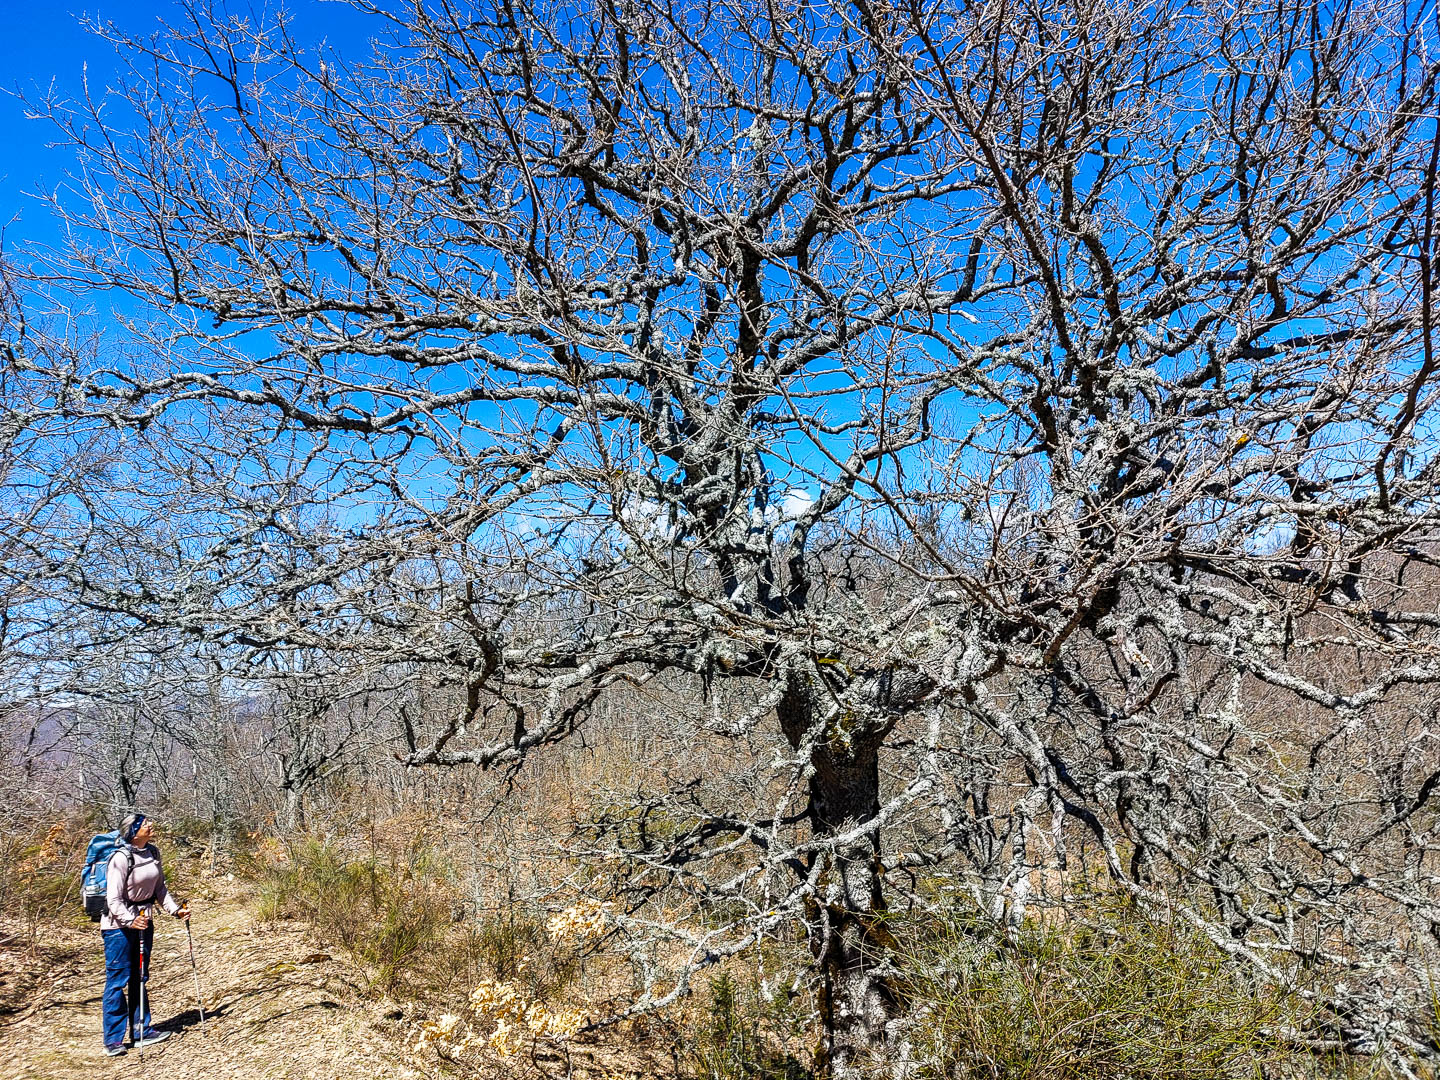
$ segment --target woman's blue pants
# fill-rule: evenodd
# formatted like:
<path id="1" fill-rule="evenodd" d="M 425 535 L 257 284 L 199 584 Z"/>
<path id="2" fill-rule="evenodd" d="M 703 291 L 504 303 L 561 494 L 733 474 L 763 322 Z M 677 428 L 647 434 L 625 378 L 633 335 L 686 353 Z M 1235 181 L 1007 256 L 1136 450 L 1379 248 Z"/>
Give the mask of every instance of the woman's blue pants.
<path id="1" fill-rule="evenodd" d="M 141 996 L 141 947 L 149 958 L 153 936 L 153 926 L 141 931 L 122 928 L 103 931 L 106 977 L 102 1006 L 104 1042 L 108 1046 L 125 1043 L 128 1027 L 138 1033 L 150 1029 L 150 1015 L 148 993 L 145 1002 L 145 1016 L 140 1016 Z M 147 962 L 145 973 L 147 981 L 149 973 Z"/>

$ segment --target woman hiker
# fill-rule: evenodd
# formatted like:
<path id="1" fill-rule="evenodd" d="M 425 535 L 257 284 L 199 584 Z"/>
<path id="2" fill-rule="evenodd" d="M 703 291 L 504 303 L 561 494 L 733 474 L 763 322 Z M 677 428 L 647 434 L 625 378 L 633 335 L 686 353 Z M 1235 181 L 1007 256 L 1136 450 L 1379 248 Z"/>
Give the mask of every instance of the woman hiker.
<path id="1" fill-rule="evenodd" d="M 170 1034 L 151 1028 L 148 995 L 141 994 L 142 980 L 148 980 L 148 963 L 153 935 L 150 908 L 157 901 L 173 916 L 188 920 L 190 909 L 170 895 L 167 889 L 158 849 L 150 843 L 154 833 L 153 822 L 141 813 L 128 814 L 120 826 L 118 844 L 107 865 L 106 907 L 100 921 L 106 961 L 106 980 L 103 998 L 103 1027 L 105 1050 L 111 1056 L 125 1053 L 127 1033 L 133 1036 L 135 1045 L 142 1046 L 163 1041 Z M 142 969 L 142 948 L 146 962 Z"/>

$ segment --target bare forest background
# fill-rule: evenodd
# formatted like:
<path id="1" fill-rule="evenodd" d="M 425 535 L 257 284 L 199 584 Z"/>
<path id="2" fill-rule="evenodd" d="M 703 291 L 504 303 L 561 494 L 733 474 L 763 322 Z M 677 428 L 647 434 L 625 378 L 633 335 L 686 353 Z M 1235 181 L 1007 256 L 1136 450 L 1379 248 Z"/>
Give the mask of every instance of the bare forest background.
<path id="1" fill-rule="evenodd" d="M 127 63 L 125 79 L 75 100 L 36 94 L 27 105 L 76 155 L 73 180 L 50 198 L 60 246 L 6 245 L 0 342 L 0 719 L 6 782 L 23 797 L 5 827 L 35 867 L 37 837 L 146 806 L 258 879 L 271 916 L 300 915 L 347 944 L 387 993 L 430 1001 L 414 1053 L 458 1072 L 543 1066 L 589 1038 L 669 1048 L 671 1070 L 709 1076 L 1432 1075 L 1438 1056 L 1440 523 L 1434 299 L 1440 24 L 1433 4 L 1376 0 L 721 3 L 717 0 L 350 4 L 374 26 L 365 50 L 295 40 L 283 17 L 188 0 L 154 37 L 98 24 Z"/>

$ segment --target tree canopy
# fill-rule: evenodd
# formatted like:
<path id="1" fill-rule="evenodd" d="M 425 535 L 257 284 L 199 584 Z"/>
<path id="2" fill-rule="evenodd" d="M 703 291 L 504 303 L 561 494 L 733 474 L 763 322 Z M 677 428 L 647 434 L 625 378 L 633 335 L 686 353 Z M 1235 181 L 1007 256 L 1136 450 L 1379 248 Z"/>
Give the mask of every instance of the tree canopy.
<path id="1" fill-rule="evenodd" d="M 37 493 L 18 457 L 6 475 L 15 518 L 2 530 L 14 623 L 37 641 L 58 641 L 62 610 L 91 620 L 66 646 L 76 663 L 110 633 L 149 635 L 156 649 L 206 649 L 249 678 L 297 649 L 326 657 L 323 673 L 426 689 L 444 708 L 394 707 L 410 765 L 508 767 L 584 729 L 597 708 L 647 711 L 685 742 L 733 746 L 733 774 L 712 783 L 676 765 L 674 787 L 641 800 L 676 824 L 658 835 L 597 822 L 592 840 L 628 856 L 627 931 L 680 944 L 683 961 L 637 1007 L 684 992 L 690 972 L 801 920 L 817 963 L 831 1073 L 856 1076 L 877 1046 L 903 1044 L 903 1014 L 882 916 L 888 905 L 932 903 L 935 880 L 953 880 L 1002 925 L 1093 880 L 1194 924 L 1236 960 L 1283 981 L 1302 963 L 1350 973 L 1320 1000 L 1324 1038 L 1425 1052 L 1406 1020 L 1417 985 L 1405 958 L 1437 927 L 1434 792 L 1440 773 L 1428 687 L 1440 678 L 1433 313 L 1437 71 L 1426 9 L 1386 3 L 737 4 L 657 1 L 370 4 L 378 39 L 367 57 L 303 47 L 284 28 L 195 5 L 167 35 L 117 39 L 131 75 L 108 99 L 36 102 L 78 151 L 80 190 L 57 199 L 72 245 L 28 267 L 29 322 L 8 321 L 9 446 L 83 462 Z M 665 923 L 647 907 L 662 880 L 728 913 L 703 931 Z M 85 297 L 116 326 L 83 340 Z"/>

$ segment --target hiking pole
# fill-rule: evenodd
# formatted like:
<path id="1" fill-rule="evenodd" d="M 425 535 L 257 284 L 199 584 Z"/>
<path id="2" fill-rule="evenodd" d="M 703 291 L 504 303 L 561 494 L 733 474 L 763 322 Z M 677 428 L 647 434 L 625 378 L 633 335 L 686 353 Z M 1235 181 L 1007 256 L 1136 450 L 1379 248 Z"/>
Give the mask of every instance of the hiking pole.
<path id="1" fill-rule="evenodd" d="M 140 930 L 138 944 L 140 959 L 140 983 L 139 996 L 140 1006 L 139 1013 L 140 1031 L 135 1037 L 135 1044 L 139 1057 L 143 1062 L 143 1048 L 145 1044 L 146 1022 L 146 996 L 145 992 L 146 964 L 147 957 L 144 941 L 144 930 Z"/>
<path id="2" fill-rule="evenodd" d="M 198 967 L 195 956 L 190 920 L 186 918 L 185 922 L 187 933 L 187 938 L 197 998 L 197 1006 L 199 1011 L 202 1034 L 206 1031 L 205 1016 L 203 1008 L 203 1000 L 198 973 Z"/>

